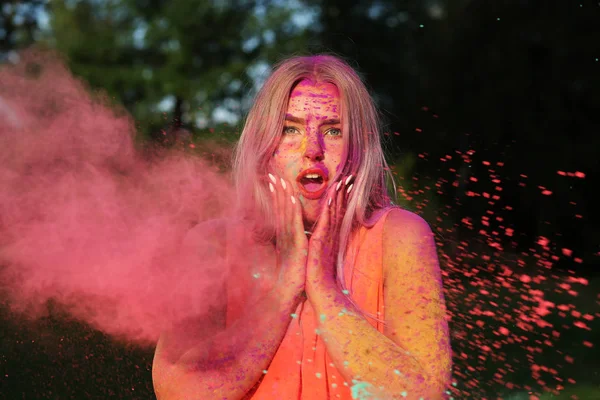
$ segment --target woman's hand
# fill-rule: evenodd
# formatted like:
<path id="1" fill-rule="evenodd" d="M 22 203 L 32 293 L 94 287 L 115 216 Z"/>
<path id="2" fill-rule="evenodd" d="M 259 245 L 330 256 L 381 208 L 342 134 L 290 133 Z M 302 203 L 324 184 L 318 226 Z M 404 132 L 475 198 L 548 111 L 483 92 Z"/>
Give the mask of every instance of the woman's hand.
<path id="1" fill-rule="evenodd" d="M 286 296 L 297 298 L 304 292 L 306 277 L 306 266 L 308 250 L 308 241 L 305 234 L 303 225 L 301 205 L 298 199 L 294 197 L 291 184 L 276 176 L 268 174 L 269 189 L 273 194 L 273 201 L 276 224 L 276 244 L 278 276 L 276 286 Z"/>
<path id="2" fill-rule="evenodd" d="M 332 185 L 327 194 L 326 202 L 322 210 L 316 227 L 310 239 L 309 244 L 307 263 L 307 279 L 306 284 L 307 288 L 307 292 L 316 285 L 335 285 L 335 272 L 337 257 L 339 249 L 339 237 L 341 224 L 346 210 L 347 200 L 351 194 L 353 175 L 342 178 L 339 182 Z"/>

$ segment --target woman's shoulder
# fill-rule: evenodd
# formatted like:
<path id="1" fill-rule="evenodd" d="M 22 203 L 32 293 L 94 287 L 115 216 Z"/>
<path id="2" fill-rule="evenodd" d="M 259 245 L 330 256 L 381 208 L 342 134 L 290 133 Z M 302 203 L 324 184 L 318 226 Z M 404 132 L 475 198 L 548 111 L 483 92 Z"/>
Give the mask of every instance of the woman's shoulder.
<path id="1" fill-rule="evenodd" d="M 419 261 L 426 257 L 425 254 L 432 249 L 434 255 L 435 253 L 435 239 L 432 231 L 429 225 L 424 218 L 415 213 L 400 207 L 395 207 L 386 214 L 382 235 L 383 268 L 386 280 L 390 273 L 404 269 L 407 264 L 407 262 L 412 265 L 419 265 Z"/>
<path id="2" fill-rule="evenodd" d="M 227 224 L 225 220 L 220 218 L 213 219 L 209 219 L 197 222 L 190 226 L 184 235 L 184 244 L 192 244 L 199 241 L 212 240 L 223 237 L 226 231 Z"/>
<path id="3" fill-rule="evenodd" d="M 418 239 L 422 239 L 432 235 L 431 227 L 423 217 L 409 210 L 396 206 L 387 210 L 383 224 L 383 239 L 384 243 L 412 242 Z"/>
<path id="4" fill-rule="evenodd" d="M 373 211 L 369 217 L 368 222 L 371 227 L 380 226 L 384 242 L 396 241 L 416 234 L 420 235 L 424 233 L 430 233 L 431 229 L 423 217 L 411 211 L 396 205 L 378 209 Z"/>
<path id="5" fill-rule="evenodd" d="M 227 262 L 229 268 L 234 268 L 244 264 L 240 261 L 254 257 L 267 257 L 263 253 L 268 250 L 272 250 L 272 244 L 263 242 L 258 238 L 251 222 L 239 218 L 231 217 L 221 217 L 200 222 L 193 227 L 187 232 L 183 241 L 184 248 L 194 248 L 210 254 L 218 254 Z"/>
<path id="6" fill-rule="evenodd" d="M 395 224 L 409 222 L 414 223 L 424 219 L 415 213 L 397 205 L 390 205 L 390 206 L 377 209 L 372 211 L 367 219 L 368 226 L 373 226 L 380 223 L 387 224 Z"/>
<path id="7" fill-rule="evenodd" d="M 191 240 L 209 237 L 215 239 L 224 240 L 230 235 L 243 232 L 248 232 L 249 230 L 248 226 L 241 219 L 232 217 L 217 217 L 200 221 L 191 226 L 186 233 L 186 240 Z"/>
<path id="8" fill-rule="evenodd" d="M 224 217 L 218 217 L 205 220 L 196 223 L 192 226 L 184 233 L 182 242 L 183 248 L 203 248 L 204 250 L 217 251 L 224 256 L 228 243 L 232 240 L 231 238 L 240 232 L 241 223 L 235 219 Z"/>

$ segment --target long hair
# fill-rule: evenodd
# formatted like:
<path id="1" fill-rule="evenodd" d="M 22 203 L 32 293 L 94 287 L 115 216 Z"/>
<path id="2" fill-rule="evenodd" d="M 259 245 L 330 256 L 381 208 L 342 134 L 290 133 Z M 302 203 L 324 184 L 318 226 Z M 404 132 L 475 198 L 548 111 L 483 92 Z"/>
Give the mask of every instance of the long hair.
<path id="1" fill-rule="evenodd" d="M 336 270 L 338 284 L 352 301 L 351 294 L 345 284 L 344 262 L 351 262 L 352 272 L 355 261 L 346 258 L 352 233 L 361 226 L 371 227 L 374 223 L 370 218 L 374 211 L 394 205 L 387 192 L 386 173 L 396 192 L 395 182 L 385 159 L 380 136 L 380 118 L 372 98 L 357 72 L 344 61 L 337 57 L 329 55 L 294 56 L 279 63 L 261 88 L 248 114 L 240 139 L 235 148 L 233 160 L 233 178 L 238 196 L 238 209 L 242 211 L 242 215 L 254 215 L 260 223 L 254 225 L 258 236 L 266 240 L 272 240 L 275 236 L 273 215 L 271 210 L 271 198 L 265 179 L 269 165 L 281 139 L 290 94 L 295 85 L 305 78 L 317 83 L 331 83 L 337 87 L 341 100 L 342 134 L 347 137 L 342 160 L 343 166 L 332 181 L 351 174 L 355 177 L 353 190 L 354 194 L 349 200 L 340 230 L 339 247 Z"/>

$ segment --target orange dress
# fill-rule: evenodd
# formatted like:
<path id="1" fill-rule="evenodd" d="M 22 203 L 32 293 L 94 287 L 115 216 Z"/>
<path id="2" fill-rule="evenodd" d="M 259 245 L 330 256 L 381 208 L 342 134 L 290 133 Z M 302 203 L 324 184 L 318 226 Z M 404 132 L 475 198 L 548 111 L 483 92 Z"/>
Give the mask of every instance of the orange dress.
<path id="1" fill-rule="evenodd" d="M 284 337 L 262 381 L 251 400 L 299 400 L 352 399 L 351 390 L 352 382 L 345 382 L 329 355 L 322 339 L 315 331 L 317 327 L 317 319 L 308 299 L 299 305 Z M 371 228 L 360 227 L 350 242 L 349 251 L 357 251 L 354 270 L 351 275 L 348 265 L 345 270 L 346 287 L 351 291 L 353 300 L 366 312 L 384 319 L 383 288 L 382 237 L 385 218 L 391 209 L 387 209 L 374 216 L 376 222 Z M 383 324 L 367 317 L 371 325 L 383 333 Z"/>

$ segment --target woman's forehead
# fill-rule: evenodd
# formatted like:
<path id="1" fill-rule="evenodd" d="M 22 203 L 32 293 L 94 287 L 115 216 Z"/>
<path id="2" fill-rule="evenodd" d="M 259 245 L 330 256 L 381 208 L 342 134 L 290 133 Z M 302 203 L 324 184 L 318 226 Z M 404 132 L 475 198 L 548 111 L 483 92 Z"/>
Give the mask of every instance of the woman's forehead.
<path id="1" fill-rule="evenodd" d="M 287 114 L 291 114 L 300 117 L 307 114 L 329 118 L 339 118 L 340 106 L 340 98 L 338 90 L 336 86 L 330 83 L 314 83 L 310 81 L 302 81 L 291 91 Z"/>
<path id="2" fill-rule="evenodd" d="M 290 95 L 291 98 L 302 96 L 312 97 L 319 98 L 339 98 L 339 91 L 337 87 L 333 83 L 325 82 L 315 82 L 309 79 L 302 79 L 293 89 Z"/>

